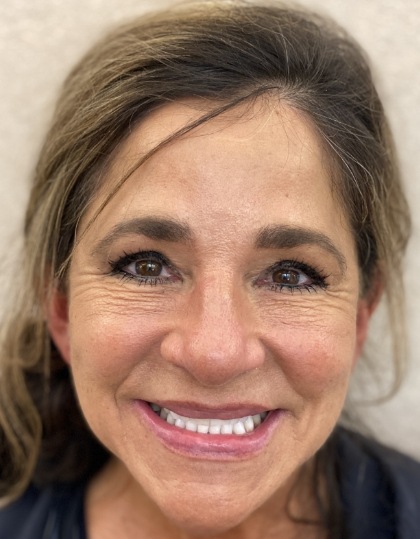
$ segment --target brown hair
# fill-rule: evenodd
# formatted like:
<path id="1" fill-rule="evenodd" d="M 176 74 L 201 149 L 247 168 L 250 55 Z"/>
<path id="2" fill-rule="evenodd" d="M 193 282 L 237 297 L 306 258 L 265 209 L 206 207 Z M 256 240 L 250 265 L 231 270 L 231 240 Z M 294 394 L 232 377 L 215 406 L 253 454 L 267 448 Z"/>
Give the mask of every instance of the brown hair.
<path id="1" fill-rule="evenodd" d="M 65 286 L 66 270 L 71 260 L 76 228 L 94 195 L 110 156 L 131 130 L 148 112 L 168 102 L 188 97 L 201 98 L 214 107 L 212 111 L 183 132 L 251 97 L 273 92 L 312 119 L 338 170 L 335 187 L 352 227 L 357 247 L 364 294 L 368 294 L 379 273 L 383 282 L 393 322 L 396 381 L 399 375 L 403 355 L 401 347 L 401 265 L 410 229 L 410 220 L 395 160 L 393 146 L 384 112 L 363 53 L 346 33 L 330 21 L 300 9 L 282 4 L 226 0 L 197 2 L 141 18 L 119 28 L 101 41 L 83 58 L 66 80 L 36 169 L 25 223 L 24 276 L 15 307 L 4 326 L 1 355 L 0 400 L 0 459 L 2 463 L 0 493 L 6 501 L 18 496 L 31 480 L 42 482 L 71 481 L 94 474 L 107 455 L 85 425 L 76 402 L 69 371 L 48 335 L 43 308 L 52 286 Z"/>

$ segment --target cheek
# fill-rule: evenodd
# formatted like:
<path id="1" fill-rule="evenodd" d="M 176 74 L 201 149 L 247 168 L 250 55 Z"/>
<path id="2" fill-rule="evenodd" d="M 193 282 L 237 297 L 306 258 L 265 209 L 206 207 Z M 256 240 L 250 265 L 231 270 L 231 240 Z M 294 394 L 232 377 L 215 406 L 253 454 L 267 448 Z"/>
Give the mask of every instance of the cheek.
<path id="1" fill-rule="evenodd" d="M 127 435 L 121 415 L 122 408 L 115 403 L 120 402 L 122 388 L 126 387 L 128 379 L 139 371 L 141 377 L 148 365 L 146 359 L 155 359 L 161 332 L 160 316 L 154 316 L 149 313 L 142 315 L 132 312 L 128 307 L 115 309 L 101 305 L 101 310 L 94 302 L 84 302 L 83 310 L 76 307 L 70 314 L 71 367 L 76 393 L 84 416 L 91 429 L 107 448 L 118 455 L 119 447 L 119 440 L 124 440 Z"/>
<path id="2" fill-rule="evenodd" d="M 101 435 L 103 441 L 108 439 L 105 422 L 108 426 L 120 424 L 121 420 L 118 414 L 118 409 L 115 405 L 130 376 L 139 378 L 147 368 L 147 360 L 157 358 L 163 327 L 163 318 L 160 303 L 156 298 L 149 297 L 143 301 L 140 308 L 136 292 L 123 294 L 116 294 L 114 290 L 101 287 L 83 285 L 76 288 L 70 304 L 69 318 L 70 326 L 71 366 L 75 387 L 83 413 L 94 432 Z M 101 421 L 101 417 L 107 417 L 109 421 Z"/>
<path id="3" fill-rule="evenodd" d="M 91 375 L 93 380 L 99 383 L 109 380 L 114 380 L 115 385 L 128 374 L 143 357 L 157 353 L 162 332 L 162 321 L 159 316 L 132 314 L 128 310 L 119 312 L 91 313 L 77 320 L 70 320 L 70 332 L 72 363 L 73 370 L 82 370 L 87 375 Z"/>
<path id="4" fill-rule="evenodd" d="M 324 324 L 318 323 L 309 323 L 304 327 L 300 324 L 296 326 L 289 325 L 274 329 L 268 337 L 268 346 L 272 351 L 275 359 L 280 365 L 286 379 L 296 392 L 306 399 L 321 399 L 326 395 L 331 395 L 336 390 L 340 395 L 345 392 L 354 363 L 354 357 L 356 342 L 355 322 L 349 316 L 341 320 L 337 318 Z"/>

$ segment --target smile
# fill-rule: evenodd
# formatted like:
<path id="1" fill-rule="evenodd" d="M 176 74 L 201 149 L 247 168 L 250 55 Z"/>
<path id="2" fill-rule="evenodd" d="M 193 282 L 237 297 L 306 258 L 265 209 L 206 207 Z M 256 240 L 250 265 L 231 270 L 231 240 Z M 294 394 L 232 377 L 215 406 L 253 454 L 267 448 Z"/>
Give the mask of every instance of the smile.
<path id="1" fill-rule="evenodd" d="M 237 418 L 227 419 L 205 418 L 193 418 L 180 415 L 166 408 L 158 406 L 157 404 L 151 403 L 150 406 L 155 413 L 169 424 L 179 428 L 192 432 L 196 432 L 201 434 L 224 435 L 233 435 L 241 436 L 252 432 L 264 421 L 268 414 L 268 412 Z"/>
<path id="2" fill-rule="evenodd" d="M 226 461 L 239 460 L 254 458 L 266 448 L 275 433 L 289 415 L 287 410 L 281 409 L 268 410 L 257 404 L 248 403 L 226 405 L 222 408 L 211 408 L 199 403 L 170 401 L 157 403 L 141 400 L 133 400 L 133 412 L 143 426 L 169 451 L 190 459 Z"/>

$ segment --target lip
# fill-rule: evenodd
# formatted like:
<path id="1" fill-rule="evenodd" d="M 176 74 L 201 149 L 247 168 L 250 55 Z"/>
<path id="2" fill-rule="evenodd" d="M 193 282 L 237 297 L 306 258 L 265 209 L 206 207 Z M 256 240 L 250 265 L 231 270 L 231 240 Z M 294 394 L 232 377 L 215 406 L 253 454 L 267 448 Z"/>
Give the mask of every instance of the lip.
<path id="1" fill-rule="evenodd" d="M 234 435 L 222 435 L 202 434 L 175 427 L 159 417 L 145 401 L 135 400 L 134 405 L 135 412 L 141 421 L 169 451 L 191 458 L 207 460 L 242 460 L 255 457 L 265 449 L 272 437 L 276 428 L 285 416 L 287 412 L 281 409 L 269 411 L 268 415 L 262 424 L 252 432 L 242 436 Z M 201 406 L 194 408 L 195 417 L 226 419 L 258 414 L 266 411 L 257 406 L 238 406 L 234 405 L 220 409 L 212 409 Z M 172 403 L 172 408 L 167 400 L 162 407 L 168 408 L 175 412 L 188 417 L 193 417 L 193 406 L 189 403 Z M 160 402 L 155 403 L 161 406 Z M 248 411 L 252 413 L 242 413 Z M 178 412 L 180 410 L 185 413 Z"/>

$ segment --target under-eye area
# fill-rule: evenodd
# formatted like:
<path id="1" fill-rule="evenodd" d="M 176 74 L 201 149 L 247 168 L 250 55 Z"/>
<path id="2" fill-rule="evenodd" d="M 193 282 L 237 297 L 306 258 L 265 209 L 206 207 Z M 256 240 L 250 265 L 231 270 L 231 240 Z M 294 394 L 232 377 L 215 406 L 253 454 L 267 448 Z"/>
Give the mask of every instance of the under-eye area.
<path id="1" fill-rule="evenodd" d="M 192 418 L 180 415 L 169 409 L 158 405 L 154 403 L 148 403 L 152 410 L 163 420 L 169 424 L 182 429 L 202 434 L 221 435 L 236 435 L 241 436 L 251 433 L 261 425 L 269 415 L 269 411 L 258 414 L 237 418 L 226 419 L 206 418 Z"/>

